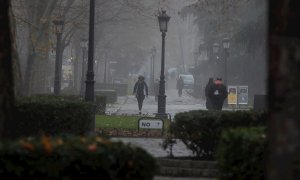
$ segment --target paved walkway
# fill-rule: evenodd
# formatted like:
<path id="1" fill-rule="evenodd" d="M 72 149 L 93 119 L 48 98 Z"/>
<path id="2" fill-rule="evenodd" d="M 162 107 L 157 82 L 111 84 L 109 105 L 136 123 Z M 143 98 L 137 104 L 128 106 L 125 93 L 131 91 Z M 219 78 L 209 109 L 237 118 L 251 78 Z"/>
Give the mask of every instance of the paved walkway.
<path id="1" fill-rule="evenodd" d="M 172 119 L 176 113 L 186 111 L 194 110 L 205 109 L 205 101 L 200 99 L 196 99 L 189 95 L 188 93 L 184 92 L 182 97 L 178 97 L 176 89 L 168 89 L 166 92 L 167 97 L 166 106 L 166 112 L 170 114 Z M 162 146 L 163 140 L 162 138 L 131 138 L 115 137 L 110 140 L 115 141 L 120 141 L 131 144 L 134 146 L 141 147 L 154 157 L 165 157 L 169 155 L 169 149 L 164 150 Z M 124 97 L 118 97 L 118 102 L 113 105 L 108 105 L 106 112 L 108 114 L 125 115 L 137 115 L 137 101 L 135 97 L 131 95 Z M 157 111 L 157 103 L 155 101 L 153 96 L 148 96 L 150 97 L 145 99 L 142 111 L 143 115 L 141 116 L 153 116 Z M 192 152 L 188 149 L 186 147 L 180 140 L 176 140 L 176 145 L 175 143 L 172 149 L 173 155 L 176 157 L 180 157 L 193 156 Z M 176 177 L 166 177 L 156 176 L 153 180 L 213 180 L 209 178 Z"/>
<path id="2" fill-rule="evenodd" d="M 205 106 L 205 101 L 201 99 L 196 99 L 184 91 L 182 97 L 178 97 L 177 92 L 177 90 L 173 89 L 171 89 L 166 91 L 166 113 L 170 114 L 173 118 L 176 113 L 181 112 L 193 110 L 206 109 Z M 128 95 L 130 96 L 122 97 L 118 97 L 118 101 L 116 104 L 110 105 L 107 108 L 107 114 L 113 114 L 124 115 L 122 114 L 131 115 L 137 115 L 138 113 L 138 107 L 136 98 L 132 95 Z M 157 113 L 157 102 L 155 102 L 155 100 L 154 96 L 150 96 L 147 98 L 145 98 L 143 105 L 142 111 L 143 115 L 152 116 L 156 113 Z"/>
<path id="3" fill-rule="evenodd" d="M 121 141 L 125 143 L 129 143 L 135 146 L 140 147 L 144 149 L 150 154 L 154 157 L 165 157 L 169 155 L 169 149 L 165 150 L 163 149 L 162 145 L 163 139 L 159 138 L 125 138 L 116 137 L 112 138 L 112 141 Z M 191 151 L 185 147 L 185 145 L 179 140 L 177 140 L 177 142 L 173 147 L 172 149 L 174 157 L 191 156 L 193 155 Z"/>
<path id="4" fill-rule="evenodd" d="M 169 155 L 169 150 L 164 150 L 161 145 L 163 141 L 163 139 L 157 138 L 125 138 L 115 137 L 110 140 L 115 141 L 120 141 L 124 143 L 128 143 L 134 146 L 141 147 L 154 157 L 165 157 Z M 185 147 L 185 146 L 181 141 L 177 140 L 177 142 L 173 147 L 173 154 L 175 157 L 188 156 L 192 156 L 192 152 Z M 211 178 L 187 177 L 171 177 L 155 176 L 153 180 L 215 180 Z"/>
<path id="5" fill-rule="evenodd" d="M 176 113 L 180 112 L 193 110 L 200 109 L 205 109 L 204 105 L 204 101 L 200 99 L 196 99 L 190 96 L 185 91 L 182 96 L 183 97 L 178 97 L 176 89 L 170 89 L 166 91 L 167 99 L 166 111 L 173 117 Z M 112 140 L 121 141 L 125 143 L 129 143 L 136 146 L 140 147 L 148 151 L 152 156 L 157 157 L 165 157 L 169 155 L 169 149 L 164 150 L 162 146 L 163 140 L 162 138 L 123 138 L 119 137 L 117 138 L 112 138 Z M 116 104 L 108 106 L 107 110 L 107 114 L 111 114 L 124 115 L 122 114 L 131 115 L 137 115 L 137 99 L 133 96 L 129 96 L 125 97 L 118 97 L 118 101 Z M 143 111 L 143 116 L 153 116 L 157 111 L 157 102 L 155 102 L 153 95 L 148 97 L 150 98 L 145 99 L 143 108 L 142 113 Z M 192 152 L 188 149 L 186 147 L 180 140 L 176 140 L 176 144 L 174 144 L 172 150 L 174 157 L 189 156 L 193 156 Z"/>

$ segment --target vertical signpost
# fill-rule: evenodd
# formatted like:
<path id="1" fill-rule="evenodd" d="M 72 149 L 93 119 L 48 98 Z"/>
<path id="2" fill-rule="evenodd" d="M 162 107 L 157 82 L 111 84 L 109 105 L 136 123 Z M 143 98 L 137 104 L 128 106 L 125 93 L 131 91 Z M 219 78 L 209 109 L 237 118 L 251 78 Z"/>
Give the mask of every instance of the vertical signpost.
<path id="1" fill-rule="evenodd" d="M 248 103 L 248 86 L 238 86 L 238 104 L 241 105 L 247 105 Z"/>
<path id="2" fill-rule="evenodd" d="M 237 86 L 228 86 L 228 105 L 237 105 Z"/>
<path id="3" fill-rule="evenodd" d="M 236 86 L 230 85 L 232 86 L 228 86 L 228 105 L 232 105 L 233 108 L 235 106 L 236 108 L 240 107 L 239 108 L 244 105 L 248 105 L 249 101 L 248 103 L 248 86 Z M 240 105 L 242 106 L 239 106 Z"/>

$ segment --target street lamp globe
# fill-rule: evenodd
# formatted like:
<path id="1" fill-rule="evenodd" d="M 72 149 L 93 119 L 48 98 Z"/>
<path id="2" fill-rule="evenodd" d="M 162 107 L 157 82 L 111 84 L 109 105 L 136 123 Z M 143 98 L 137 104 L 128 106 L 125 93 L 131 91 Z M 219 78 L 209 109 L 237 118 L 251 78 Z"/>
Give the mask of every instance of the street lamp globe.
<path id="1" fill-rule="evenodd" d="M 53 21 L 53 22 L 55 26 L 55 31 L 57 34 L 61 34 L 63 31 L 64 25 L 64 21 L 61 19 L 56 19 L 54 20 Z"/>
<path id="2" fill-rule="evenodd" d="M 159 23 L 160 31 L 164 33 L 167 32 L 168 24 L 168 23 L 170 19 L 171 18 L 167 15 L 165 10 L 162 10 L 159 14 L 158 19 Z"/>
<path id="3" fill-rule="evenodd" d="M 223 37 L 223 43 L 222 41 L 223 45 L 224 50 L 225 49 L 229 49 L 230 45 L 230 43 L 229 38 L 225 37 L 224 39 Z"/>
<path id="4" fill-rule="evenodd" d="M 213 51 L 214 53 L 218 53 L 219 51 L 219 43 L 214 43 L 213 46 Z"/>

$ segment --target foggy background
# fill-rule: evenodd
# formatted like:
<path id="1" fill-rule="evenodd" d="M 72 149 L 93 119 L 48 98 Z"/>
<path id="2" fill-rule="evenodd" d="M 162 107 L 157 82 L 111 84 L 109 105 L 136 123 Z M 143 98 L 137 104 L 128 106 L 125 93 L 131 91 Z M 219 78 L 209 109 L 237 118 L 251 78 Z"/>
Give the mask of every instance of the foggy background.
<path id="1" fill-rule="evenodd" d="M 193 74 L 196 82 L 200 83 L 199 89 L 203 89 L 209 77 L 223 77 L 224 63 L 222 52 L 222 39 L 227 36 L 230 40 L 229 56 L 227 62 L 227 85 L 249 85 L 249 95 L 266 94 L 266 15 L 267 9 L 265 0 L 132 0 L 96 0 L 95 51 L 94 58 L 95 62 L 94 69 L 96 83 L 127 83 L 130 87 L 138 75 L 144 75 L 148 84 L 151 77 L 151 49 L 155 47 L 156 51 L 154 62 L 154 79 L 159 78 L 160 74 L 161 52 L 161 34 L 159 30 L 157 16 L 159 10 L 164 9 L 171 18 L 168 25 L 168 31 L 166 35 L 166 46 L 165 53 L 166 67 L 165 71 L 168 78 L 177 78 L 177 74 Z M 65 23 L 62 36 L 63 46 L 63 52 L 61 56 L 63 60 L 62 77 L 62 93 L 79 94 L 81 87 L 83 66 L 83 50 L 80 46 L 81 38 L 88 38 L 89 1 L 83 0 L 13 0 L 13 7 L 17 40 L 16 44 L 20 64 L 15 67 L 20 69 L 17 83 L 21 88 L 21 94 L 28 95 L 49 93 L 53 92 L 54 76 L 54 68 L 56 52 L 56 36 L 53 21 L 58 18 L 64 19 Z M 215 42 L 220 44 L 219 54 L 214 54 L 211 47 Z M 172 88 L 177 86 L 168 84 Z M 175 71 L 175 76 L 170 75 Z"/>

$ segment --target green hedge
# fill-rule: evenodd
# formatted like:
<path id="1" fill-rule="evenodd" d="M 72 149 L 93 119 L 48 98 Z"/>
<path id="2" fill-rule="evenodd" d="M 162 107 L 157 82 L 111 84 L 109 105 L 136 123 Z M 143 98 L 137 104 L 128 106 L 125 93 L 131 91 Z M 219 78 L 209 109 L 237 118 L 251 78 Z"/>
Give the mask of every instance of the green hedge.
<path id="1" fill-rule="evenodd" d="M 65 87 L 65 88 L 61 90 L 60 94 L 67 95 L 72 95 L 79 94 L 79 92 L 77 91 L 75 87 Z"/>
<path id="2" fill-rule="evenodd" d="M 111 89 L 97 89 L 99 90 L 95 90 L 95 96 L 105 96 L 106 98 L 106 103 L 112 104 L 116 102 L 117 100 L 117 92 L 115 90 Z"/>
<path id="3" fill-rule="evenodd" d="M 57 134 L 65 133 L 70 134 L 83 134 L 90 130 L 90 128 L 93 122 L 93 105 L 89 103 L 82 101 L 80 97 L 76 96 L 56 96 L 47 95 L 43 96 L 36 96 L 24 98 L 17 100 L 15 116 L 14 121 L 6 122 L 5 127 L 6 133 L 5 131 L 6 136 L 14 138 L 22 136 L 30 136 L 37 135 L 43 133 L 52 135 Z"/>
<path id="4" fill-rule="evenodd" d="M 89 137 L 91 138 L 77 137 L 59 138 L 43 136 L 42 138 L 36 139 L 22 139 L 12 142 L 0 144 L 0 179 L 23 179 L 38 180 L 42 179 L 49 180 L 64 179 L 62 180 L 85 179 L 125 180 L 152 180 L 157 169 L 155 159 L 144 150 L 130 145 L 126 145 L 120 142 L 112 142 L 100 137 Z"/>
<path id="5" fill-rule="evenodd" d="M 170 131 L 175 137 L 180 139 L 190 150 L 192 150 L 196 158 L 201 158 L 214 159 L 217 146 L 218 145 L 222 130 L 235 127 L 241 127 L 256 126 L 265 124 L 267 116 L 265 112 L 243 111 L 204 111 L 200 110 L 198 111 L 194 111 L 179 113 L 175 115 L 175 120 L 170 127 Z"/>
<path id="6" fill-rule="evenodd" d="M 240 128 L 227 130 L 223 132 L 221 138 L 217 153 L 217 160 L 220 172 L 220 178 L 226 180 L 233 180 L 231 179 L 240 180 L 248 179 L 255 180 L 260 180 L 264 179 L 264 167 L 265 165 L 264 156 L 266 145 L 266 138 L 265 127 L 253 127 L 251 128 Z"/>
<path id="7" fill-rule="evenodd" d="M 101 115 L 105 115 L 106 109 L 106 96 L 102 96 L 96 95 L 95 98 L 96 110 L 96 114 Z"/>

